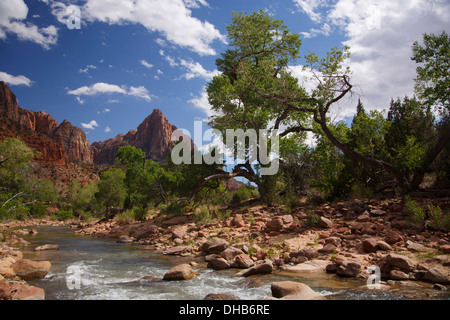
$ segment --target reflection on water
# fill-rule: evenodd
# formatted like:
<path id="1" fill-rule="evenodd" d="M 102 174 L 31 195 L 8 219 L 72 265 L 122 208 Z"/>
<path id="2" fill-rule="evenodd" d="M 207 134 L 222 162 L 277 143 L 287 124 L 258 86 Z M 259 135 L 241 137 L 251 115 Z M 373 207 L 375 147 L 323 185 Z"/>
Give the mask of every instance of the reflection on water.
<path id="1" fill-rule="evenodd" d="M 298 274 L 282 273 L 244 278 L 233 278 L 236 269 L 220 271 L 198 268 L 199 276 L 189 281 L 162 282 L 162 278 L 167 271 L 177 264 L 195 261 L 202 263 L 202 259 L 165 256 L 137 245 L 119 244 L 107 239 L 98 239 L 75 234 L 70 228 L 39 227 L 37 235 L 26 237 L 32 244 L 28 251 L 24 252 L 24 257 L 37 260 L 49 260 L 52 264 L 51 272 L 43 279 L 29 283 L 42 288 L 46 291 L 46 299 L 53 300 L 195 300 L 201 300 L 208 294 L 213 293 L 232 294 L 244 300 L 259 300 L 271 296 L 270 283 L 277 281 L 291 280 L 303 282 L 316 291 L 333 299 L 349 299 L 353 300 L 372 299 L 406 299 L 410 298 L 421 299 L 450 299 L 450 295 L 430 288 L 402 287 L 387 291 L 365 289 L 364 283 L 359 280 L 342 278 L 322 272 Z M 36 252 L 31 249 L 44 244 L 57 244 L 61 250 Z"/>

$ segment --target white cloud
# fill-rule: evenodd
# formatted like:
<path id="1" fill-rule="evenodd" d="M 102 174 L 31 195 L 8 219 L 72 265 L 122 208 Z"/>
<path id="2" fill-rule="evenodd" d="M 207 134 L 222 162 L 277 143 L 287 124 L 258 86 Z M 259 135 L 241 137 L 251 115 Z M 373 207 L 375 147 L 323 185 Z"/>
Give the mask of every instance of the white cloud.
<path id="1" fill-rule="evenodd" d="M 187 102 L 194 104 L 193 105 L 196 107 L 200 109 L 206 114 L 208 118 L 215 114 L 214 113 L 212 109 L 212 107 L 209 103 L 208 99 L 208 95 L 205 88 L 204 88 L 199 97 L 195 97 Z M 204 119 L 205 121 L 208 119 Z"/>
<path id="2" fill-rule="evenodd" d="M 98 68 L 94 65 L 89 65 L 87 66 L 85 67 L 87 68 L 81 69 L 80 68 L 79 73 L 83 73 L 88 74 L 89 72 L 89 70 L 94 70 Z"/>
<path id="3" fill-rule="evenodd" d="M 111 131 L 111 130 L 109 126 L 107 126 L 104 131 L 106 133 L 112 132 Z"/>
<path id="4" fill-rule="evenodd" d="M 183 75 L 184 78 L 188 80 L 198 77 L 202 78 L 206 80 L 210 80 L 215 76 L 220 74 L 220 72 L 216 70 L 212 71 L 208 71 L 204 69 L 204 68 L 201 64 L 197 62 L 189 61 L 182 59 L 180 59 L 180 65 L 187 69 L 189 71 Z"/>
<path id="5" fill-rule="evenodd" d="M 140 61 L 140 63 L 144 66 L 149 69 L 153 68 L 153 64 L 148 63 L 147 61 L 143 59 L 143 60 Z"/>
<path id="6" fill-rule="evenodd" d="M 414 1 L 404 0 L 395 1 L 385 0 L 342 0 L 332 1 L 310 0 L 293 0 L 319 27 L 303 34 L 304 36 L 329 35 L 337 31 L 344 33 L 346 39 L 343 44 L 350 46 L 351 56 L 347 63 L 353 72 L 352 82 L 355 86 L 355 92 L 360 95 L 366 109 L 388 109 L 391 98 L 403 97 L 405 95 L 411 96 L 414 94 L 414 81 L 416 65 L 411 59 L 413 41 L 421 41 L 423 33 L 432 33 L 439 34 L 446 29 L 450 20 L 450 1 L 418 0 Z M 340 118 L 353 115 L 356 109 L 357 97 L 355 96 L 336 107 Z"/>
<path id="7" fill-rule="evenodd" d="M 141 86 L 137 87 L 131 87 L 128 93 L 128 95 L 134 96 L 140 98 L 141 98 L 149 102 L 151 101 L 151 97 L 148 91 L 145 87 Z"/>
<path id="8" fill-rule="evenodd" d="M 101 83 L 96 83 L 90 87 L 86 86 L 81 87 L 75 90 L 72 90 L 68 92 L 68 94 L 78 96 L 84 96 L 82 95 L 88 96 L 92 96 L 101 93 L 109 93 L 107 94 L 114 93 L 127 94 L 127 91 L 123 88 L 116 85 L 109 84 L 99 82 Z"/>
<path id="9" fill-rule="evenodd" d="M 212 42 L 218 40 L 226 44 L 226 37 L 217 30 L 214 25 L 206 21 L 202 21 L 192 16 L 191 8 L 197 8 L 199 4 L 206 5 L 206 1 L 158 0 L 88 0 L 86 4 L 82 7 L 82 18 L 92 22 L 97 21 L 112 24 L 129 24 L 134 23 L 143 25 L 149 32 L 158 32 L 169 42 L 178 46 L 187 48 L 201 55 L 213 55 L 217 53 L 211 46 Z"/>
<path id="10" fill-rule="evenodd" d="M 23 85 L 29 87 L 32 85 L 32 81 L 28 78 L 22 75 L 16 76 L 14 76 L 4 72 L 0 72 L 0 80 L 3 81 L 8 84 L 13 86 L 16 85 Z"/>
<path id="11" fill-rule="evenodd" d="M 99 82 L 94 84 L 90 86 L 84 86 L 74 90 L 69 90 L 67 94 L 77 96 L 77 100 L 79 96 L 93 96 L 99 94 L 120 94 L 132 96 L 137 97 L 143 99 L 147 101 L 151 101 L 151 96 L 148 90 L 144 86 L 134 87 L 132 86 L 128 89 L 124 86 L 121 87 L 117 85 Z M 109 102 L 118 102 L 115 100 L 109 100 Z"/>
<path id="12" fill-rule="evenodd" d="M 0 39 L 6 40 L 8 34 L 12 34 L 22 41 L 30 41 L 41 45 L 43 48 L 48 49 L 57 42 L 58 36 L 57 28 L 55 26 L 51 25 L 45 28 L 39 28 L 35 25 L 29 22 L 25 23 L 21 21 L 26 19 L 28 14 L 28 8 L 23 0 L 2 0 L 0 3 Z"/>
<path id="13" fill-rule="evenodd" d="M 82 99 L 78 96 L 77 95 L 76 99 L 78 103 L 82 105 L 85 104 L 85 100 Z"/>
<path id="14" fill-rule="evenodd" d="M 319 11 L 318 13 L 317 10 L 325 5 L 326 5 L 326 0 L 293 0 L 297 7 L 298 7 L 305 13 L 310 17 L 310 19 L 316 22 L 320 22 L 322 19 L 322 15 Z"/>
<path id="15" fill-rule="evenodd" d="M 96 127 L 99 127 L 98 123 L 94 120 L 93 120 L 87 124 L 85 123 L 81 123 L 81 126 L 86 129 L 93 130 L 95 130 Z"/>

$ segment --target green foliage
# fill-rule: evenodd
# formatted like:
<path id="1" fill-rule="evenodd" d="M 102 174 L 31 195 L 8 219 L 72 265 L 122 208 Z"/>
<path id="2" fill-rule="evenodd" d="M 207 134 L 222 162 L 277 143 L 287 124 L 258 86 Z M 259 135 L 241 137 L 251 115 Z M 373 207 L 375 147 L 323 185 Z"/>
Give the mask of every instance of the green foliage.
<path id="1" fill-rule="evenodd" d="M 136 207 L 132 209 L 133 216 L 136 221 L 141 221 L 145 220 L 148 214 L 147 210 L 144 208 L 138 207 Z"/>
<path id="2" fill-rule="evenodd" d="M 429 212 L 428 213 L 430 220 L 431 220 L 430 225 L 432 228 L 446 232 L 450 231 L 450 214 L 448 211 L 444 212 L 443 211 L 439 206 L 434 206 L 430 204 L 428 204 L 428 208 Z"/>
<path id="3" fill-rule="evenodd" d="M 239 205 L 242 201 L 250 199 L 253 195 L 253 191 L 245 187 L 243 187 L 231 193 L 232 194 L 232 198 L 231 199 L 230 204 L 235 205 Z"/>
<path id="4" fill-rule="evenodd" d="M 207 206 L 201 206 L 195 210 L 194 213 L 194 222 L 197 223 L 203 223 L 210 222 L 214 219 L 213 214 L 209 209 Z"/>
<path id="5" fill-rule="evenodd" d="M 423 34 L 423 45 L 420 45 L 418 41 L 414 42 L 413 48 L 413 56 L 411 59 L 417 63 L 416 74 L 417 74 L 415 88 L 416 92 L 426 105 L 435 107 L 443 114 L 449 114 L 450 109 L 450 38 L 444 30 L 440 35 L 428 34 Z"/>
<path id="6" fill-rule="evenodd" d="M 55 212 L 52 217 L 52 219 L 63 221 L 75 219 L 75 218 L 74 214 L 72 210 L 61 210 L 56 212 Z"/>
<path id="7" fill-rule="evenodd" d="M 405 203 L 407 211 L 407 212 L 414 223 L 422 224 L 425 222 L 426 214 L 425 210 L 421 207 L 414 201 L 408 196 L 407 195 Z"/>
<path id="8" fill-rule="evenodd" d="M 303 221 L 302 226 L 305 228 L 311 228 L 317 226 L 318 223 L 320 218 L 319 216 L 311 212 L 308 212 L 307 215 L 306 220 Z"/>
<path id="9" fill-rule="evenodd" d="M 120 208 L 123 204 L 127 194 L 127 190 L 125 184 L 125 173 L 120 169 L 111 169 L 107 171 L 100 174 L 100 180 L 98 183 L 98 191 L 95 195 L 96 199 L 105 207 L 107 208 L 112 206 Z"/>
<path id="10" fill-rule="evenodd" d="M 31 216 L 37 218 L 41 218 L 47 215 L 48 213 L 47 208 L 41 203 L 32 203 L 29 208 L 29 212 Z"/>

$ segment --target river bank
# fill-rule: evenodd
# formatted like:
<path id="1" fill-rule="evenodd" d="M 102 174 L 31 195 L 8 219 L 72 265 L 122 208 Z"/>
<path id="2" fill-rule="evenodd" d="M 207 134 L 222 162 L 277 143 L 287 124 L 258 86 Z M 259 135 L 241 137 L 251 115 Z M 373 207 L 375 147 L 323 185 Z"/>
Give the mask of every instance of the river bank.
<path id="1" fill-rule="evenodd" d="M 422 290 L 423 295 L 409 294 L 403 298 L 419 299 L 450 298 L 448 294 L 450 269 L 449 248 L 450 238 L 448 233 L 430 230 L 418 230 L 411 225 L 400 200 L 394 199 L 385 202 L 357 200 L 334 203 L 327 203 L 314 207 L 313 211 L 306 207 L 298 207 L 288 213 L 284 208 L 255 205 L 233 210 L 228 218 L 208 223 L 195 223 L 193 215 L 170 217 L 161 215 L 145 221 L 122 224 L 115 220 L 99 222 L 69 222 L 70 226 L 77 235 L 111 239 L 122 245 L 135 245 L 165 256 L 181 258 L 188 263 L 176 263 L 172 266 L 187 270 L 178 274 L 190 275 L 191 269 L 228 273 L 230 277 L 250 279 L 259 274 L 284 275 L 290 279 L 303 279 L 307 273 L 312 277 L 359 283 L 360 289 L 368 291 L 366 283 L 378 284 L 377 270 L 381 278 L 379 290 L 387 292 L 407 292 L 410 288 Z M 32 221 L 25 223 L 12 223 L 7 226 L 1 225 L 0 229 L 10 228 L 25 233 L 31 231 L 33 225 L 46 225 L 48 221 Z M 312 212 L 319 218 L 315 227 L 307 225 Z M 444 198 L 434 202 L 444 208 L 448 207 L 449 199 Z M 366 271 L 376 266 L 373 274 Z M 231 298 L 218 295 L 213 298 Z"/>

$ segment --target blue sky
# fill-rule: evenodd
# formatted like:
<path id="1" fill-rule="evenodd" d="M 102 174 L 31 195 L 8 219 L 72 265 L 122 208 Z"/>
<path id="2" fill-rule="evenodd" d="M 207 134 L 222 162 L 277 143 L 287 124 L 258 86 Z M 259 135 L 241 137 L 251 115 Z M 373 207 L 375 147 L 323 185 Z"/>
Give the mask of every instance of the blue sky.
<path id="1" fill-rule="evenodd" d="M 362 99 L 367 109 L 387 109 L 391 97 L 412 95 L 415 66 L 410 60 L 412 41 L 421 39 L 423 32 L 439 33 L 448 29 L 447 25 L 450 20 L 450 1 L 430 1 L 290 0 L 277 1 L 235 0 L 220 1 L 210 0 L 32 0 L 0 0 L 0 79 L 6 82 L 17 96 L 21 107 L 49 113 L 60 123 L 65 119 L 84 129 L 90 142 L 105 140 L 135 128 L 156 108 L 161 109 L 172 124 L 193 132 L 194 121 L 207 118 L 210 113 L 204 88 L 216 71 L 215 60 L 227 49 L 226 26 L 230 24 L 232 11 L 243 11 L 249 13 L 261 9 L 267 10 L 276 18 L 284 20 L 290 31 L 303 34 L 302 55 L 311 50 L 322 56 L 332 47 L 348 44 L 353 54 L 348 62 L 354 73 L 353 82 L 357 85 L 356 94 L 339 106 L 335 112 L 336 119 L 348 117 L 354 113 L 357 97 Z M 73 12 L 67 10 L 70 5 L 76 5 L 80 10 L 81 29 L 68 29 L 67 20 Z M 293 73 L 301 76 L 301 59 L 292 65 Z"/>

